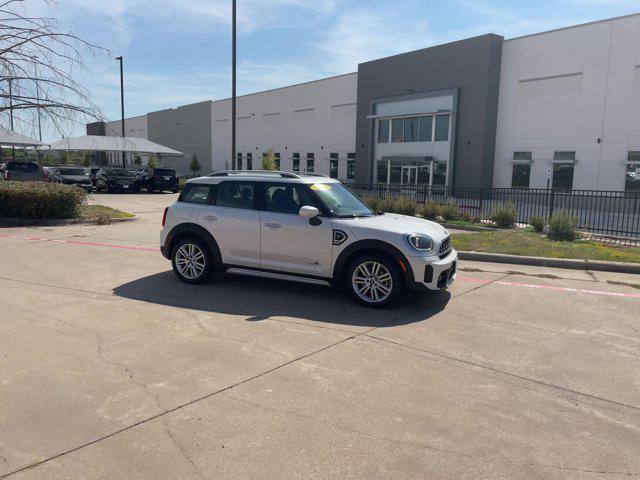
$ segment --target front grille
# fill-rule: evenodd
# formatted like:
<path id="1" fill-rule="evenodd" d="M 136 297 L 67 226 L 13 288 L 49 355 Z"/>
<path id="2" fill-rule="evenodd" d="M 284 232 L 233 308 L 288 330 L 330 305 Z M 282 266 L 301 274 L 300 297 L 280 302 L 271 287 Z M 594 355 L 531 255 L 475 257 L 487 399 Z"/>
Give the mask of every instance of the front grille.
<path id="1" fill-rule="evenodd" d="M 438 254 L 440 258 L 443 258 L 448 255 L 452 248 L 452 241 L 450 236 L 447 236 L 441 243 L 439 248 L 439 252 Z"/>

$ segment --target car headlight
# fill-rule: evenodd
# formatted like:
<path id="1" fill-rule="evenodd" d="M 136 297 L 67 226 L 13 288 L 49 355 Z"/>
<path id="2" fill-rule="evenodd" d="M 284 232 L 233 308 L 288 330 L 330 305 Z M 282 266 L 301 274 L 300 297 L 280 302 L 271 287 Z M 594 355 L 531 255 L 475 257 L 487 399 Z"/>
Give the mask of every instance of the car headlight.
<path id="1" fill-rule="evenodd" d="M 415 234 L 415 233 L 407 236 L 408 243 L 410 244 L 412 248 L 418 251 L 423 252 L 429 252 L 433 250 L 433 240 L 429 236 L 422 234 Z"/>

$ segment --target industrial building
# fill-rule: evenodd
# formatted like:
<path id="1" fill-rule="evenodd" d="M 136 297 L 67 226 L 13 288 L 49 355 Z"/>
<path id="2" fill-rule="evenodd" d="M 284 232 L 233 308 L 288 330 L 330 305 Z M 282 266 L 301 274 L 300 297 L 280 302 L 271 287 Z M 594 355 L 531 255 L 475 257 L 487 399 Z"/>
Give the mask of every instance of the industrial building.
<path id="1" fill-rule="evenodd" d="M 242 169 L 260 169 L 262 155 L 272 148 L 282 169 L 293 171 L 315 171 L 345 180 L 366 183 L 542 188 L 549 184 L 561 189 L 640 190 L 640 13 L 506 40 L 493 33 L 360 64 L 357 72 L 237 97 L 237 166 Z M 125 120 L 126 136 L 140 136 L 197 157 L 206 170 L 231 168 L 231 100 L 200 102 Z M 120 135 L 120 122 L 87 125 L 88 134 Z M 189 158 L 175 161 L 178 167 L 185 171 Z"/>

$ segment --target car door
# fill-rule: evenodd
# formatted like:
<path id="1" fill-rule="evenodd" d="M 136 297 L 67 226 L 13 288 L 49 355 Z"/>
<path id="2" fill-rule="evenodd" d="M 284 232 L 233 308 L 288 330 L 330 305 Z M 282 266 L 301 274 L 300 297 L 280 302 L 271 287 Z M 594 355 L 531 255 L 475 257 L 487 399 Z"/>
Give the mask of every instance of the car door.
<path id="1" fill-rule="evenodd" d="M 319 222 L 302 217 L 298 213 L 300 208 L 305 205 L 316 206 L 315 201 L 307 185 L 301 184 L 280 182 L 266 183 L 259 184 L 260 232 L 261 268 L 311 276 L 330 277 L 331 269 L 332 241 L 333 230 L 330 219 L 318 217 Z"/>
<path id="2" fill-rule="evenodd" d="M 209 230 L 217 242 L 220 249 L 223 263 L 229 265 L 259 268 L 260 264 L 260 222 L 259 213 L 255 206 L 255 182 L 230 180 L 218 183 L 215 197 L 211 203 L 200 210 L 198 219 L 198 223 Z"/>

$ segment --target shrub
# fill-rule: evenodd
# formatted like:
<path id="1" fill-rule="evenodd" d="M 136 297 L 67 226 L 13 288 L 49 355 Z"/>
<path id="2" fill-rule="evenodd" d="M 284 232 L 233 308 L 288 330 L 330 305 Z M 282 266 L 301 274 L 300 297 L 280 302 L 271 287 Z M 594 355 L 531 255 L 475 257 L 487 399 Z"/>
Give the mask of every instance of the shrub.
<path id="1" fill-rule="evenodd" d="M 543 217 L 539 216 L 533 216 L 529 219 L 529 223 L 534 230 L 539 233 L 543 232 L 545 224 L 544 219 Z"/>
<path id="2" fill-rule="evenodd" d="M 415 216 L 418 208 L 417 204 L 415 200 L 409 197 L 401 196 L 394 199 L 394 208 L 393 212 L 399 214 L 411 216 Z"/>
<path id="3" fill-rule="evenodd" d="M 518 212 L 515 207 L 512 203 L 506 203 L 495 208 L 491 216 L 491 220 L 500 228 L 510 228 L 514 226 L 517 219 Z"/>
<path id="4" fill-rule="evenodd" d="M 420 210 L 420 214 L 424 219 L 435 220 L 439 213 L 440 206 L 437 203 L 427 202 L 422 206 Z"/>
<path id="5" fill-rule="evenodd" d="M 460 213 L 458 204 L 454 200 L 450 200 L 445 204 L 444 204 L 439 207 L 439 214 L 443 219 L 444 221 L 455 220 L 459 218 Z"/>
<path id="6" fill-rule="evenodd" d="M 86 200 L 87 195 L 85 191 L 74 186 L 55 183 L 35 182 L 0 182 L 0 217 L 13 218 L 67 219 L 80 217 L 81 207 Z"/>
<path id="7" fill-rule="evenodd" d="M 383 200 L 379 197 L 362 197 L 361 199 L 371 210 L 376 211 L 380 211 L 381 200 Z"/>
<path id="8" fill-rule="evenodd" d="M 575 217 L 565 210 L 557 210 L 551 217 L 549 224 L 552 236 L 557 239 L 567 241 L 574 241 L 578 236 L 578 232 L 576 227 L 577 221 Z"/>
<path id="9" fill-rule="evenodd" d="M 474 216 L 470 213 L 465 211 L 461 211 L 459 215 L 459 219 L 463 221 L 471 223 L 474 222 Z"/>

